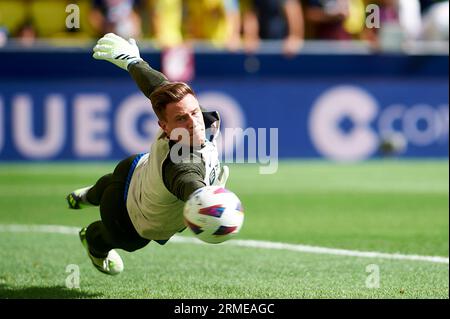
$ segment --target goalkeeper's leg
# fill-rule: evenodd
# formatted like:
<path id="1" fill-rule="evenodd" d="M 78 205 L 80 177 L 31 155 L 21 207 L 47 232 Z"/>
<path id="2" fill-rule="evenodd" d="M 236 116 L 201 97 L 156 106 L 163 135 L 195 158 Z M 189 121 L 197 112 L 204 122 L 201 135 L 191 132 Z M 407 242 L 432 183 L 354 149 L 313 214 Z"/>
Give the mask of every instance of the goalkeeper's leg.
<path id="1" fill-rule="evenodd" d="M 80 231 L 80 239 L 88 251 L 88 255 L 96 268 L 102 272 L 107 274 L 114 275 L 123 271 L 123 263 L 119 255 L 114 249 L 119 248 L 129 252 L 145 247 L 151 241 L 140 236 L 135 229 L 129 216 L 123 196 L 126 183 L 116 179 L 103 192 L 100 205 L 101 221 L 96 221 Z M 123 162 L 121 166 L 126 168 L 126 162 Z M 122 171 L 120 166 L 118 172 Z"/>
<path id="2" fill-rule="evenodd" d="M 106 189 L 111 185 L 116 182 L 125 183 L 127 179 L 129 170 L 133 162 L 137 155 L 133 155 L 119 162 L 115 168 L 113 173 L 107 174 L 103 176 L 93 185 L 75 190 L 65 197 L 68 203 L 70 209 L 79 209 L 83 208 L 87 206 L 99 206 Z"/>
<path id="3" fill-rule="evenodd" d="M 66 197 L 70 209 L 80 209 L 89 206 L 99 206 L 103 194 L 107 187 L 111 184 L 112 180 L 112 174 L 108 174 L 103 176 L 93 185 L 75 190 Z"/>

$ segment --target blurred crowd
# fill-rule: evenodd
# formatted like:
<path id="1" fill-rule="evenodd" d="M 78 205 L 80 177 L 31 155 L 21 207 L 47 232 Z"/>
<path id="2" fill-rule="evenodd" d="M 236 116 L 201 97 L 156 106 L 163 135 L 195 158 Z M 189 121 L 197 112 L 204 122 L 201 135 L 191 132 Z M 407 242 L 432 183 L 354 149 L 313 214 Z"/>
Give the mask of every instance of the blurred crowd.
<path id="1" fill-rule="evenodd" d="M 280 40 L 284 54 L 294 54 L 300 50 L 305 40 L 366 40 L 375 48 L 387 39 L 395 43 L 403 39 L 420 40 L 448 40 L 449 8 L 449 0 L 0 0 L 0 44 L 10 38 L 15 38 L 24 44 L 32 44 L 36 39 L 45 38 L 90 39 L 97 38 L 108 32 L 113 32 L 127 38 L 145 39 L 152 40 L 161 48 L 174 47 L 195 41 L 202 41 L 230 51 L 243 50 L 247 52 L 256 52 L 260 46 L 262 40 Z M 71 4 L 77 5 L 76 10 L 67 6 Z M 75 23 L 79 18 L 79 26 Z"/>

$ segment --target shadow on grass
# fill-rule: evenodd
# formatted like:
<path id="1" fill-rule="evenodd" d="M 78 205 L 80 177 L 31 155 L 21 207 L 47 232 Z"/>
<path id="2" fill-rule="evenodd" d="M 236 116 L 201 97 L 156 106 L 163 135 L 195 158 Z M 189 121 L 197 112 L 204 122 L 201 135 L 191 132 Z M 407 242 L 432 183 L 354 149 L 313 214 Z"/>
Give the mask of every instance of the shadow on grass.
<path id="1" fill-rule="evenodd" d="M 63 286 L 43 287 L 27 287 L 19 288 L 11 287 L 0 283 L 0 299 L 69 299 L 92 298 L 98 298 L 103 295 L 96 293 L 91 293 L 85 292 L 79 289 L 69 289 Z"/>

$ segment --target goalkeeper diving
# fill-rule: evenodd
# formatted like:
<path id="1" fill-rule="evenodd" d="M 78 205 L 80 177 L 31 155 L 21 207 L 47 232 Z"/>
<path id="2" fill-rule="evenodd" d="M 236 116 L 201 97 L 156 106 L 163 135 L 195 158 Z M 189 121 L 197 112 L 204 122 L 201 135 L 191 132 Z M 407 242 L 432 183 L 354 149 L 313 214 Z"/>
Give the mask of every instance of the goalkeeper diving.
<path id="1" fill-rule="evenodd" d="M 215 185 L 225 186 L 229 173 L 228 167 L 220 164 L 216 143 L 216 139 L 220 129 L 220 118 L 218 112 L 207 112 L 202 110 L 193 90 L 187 84 L 180 82 L 171 82 L 161 73 L 153 69 L 141 57 L 136 43 L 132 38 L 128 41 L 112 33 L 108 33 L 98 41 L 93 50 L 95 59 L 108 61 L 128 72 L 144 95 L 150 99 L 152 107 L 157 117 L 160 128 L 147 154 L 135 154 L 119 162 L 112 173 L 102 176 L 94 185 L 78 189 L 70 193 L 66 198 L 71 209 L 78 209 L 88 206 L 99 206 L 101 219 L 80 230 L 79 235 L 94 266 L 103 273 L 115 275 L 123 271 L 124 265 L 116 249 L 121 249 L 130 252 L 143 248 L 152 240 L 163 245 L 176 233 L 184 230 L 183 207 L 190 195 L 198 189 L 206 186 Z"/>

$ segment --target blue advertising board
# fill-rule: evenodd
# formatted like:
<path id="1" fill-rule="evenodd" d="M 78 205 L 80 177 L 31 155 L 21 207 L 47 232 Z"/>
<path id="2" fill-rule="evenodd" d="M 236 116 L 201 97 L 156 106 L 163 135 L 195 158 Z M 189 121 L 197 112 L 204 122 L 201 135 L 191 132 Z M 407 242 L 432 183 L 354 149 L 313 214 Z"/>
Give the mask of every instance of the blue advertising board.
<path id="1" fill-rule="evenodd" d="M 387 140 L 395 144 L 398 156 L 408 158 L 448 158 L 448 56 L 364 55 L 300 55 L 290 60 L 277 55 L 247 56 L 243 54 L 218 54 L 196 54 L 196 78 L 191 84 L 204 108 L 218 110 L 222 117 L 220 144 L 223 156 L 229 160 L 261 161 L 266 156 L 285 158 L 323 158 L 338 161 L 357 161 L 381 156 L 378 146 Z M 146 97 L 141 94 L 127 73 L 109 63 L 92 59 L 91 53 L 85 50 L 46 52 L 3 50 L 0 56 L 0 161 L 57 160 L 102 160 L 119 159 L 133 153 L 147 151 L 158 130 L 157 120 Z M 143 56 L 156 70 L 160 68 L 158 55 L 143 52 Z M 249 59 L 259 66 L 250 70 L 245 66 Z"/>
<path id="2" fill-rule="evenodd" d="M 218 79 L 212 80 L 196 80 L 192 84 L 203 107 L 220 111 L 223 120 L 222 129 L 224 152 L 236 152 L 236 148 L 249 146 L 230 135 L 234 129 L 241 129 L 247 137 L 254 133 L 257 142 L 264 137 L 267 145 L 266 151 L 276 151 L 280 158 L 324 158 L 341 161 L 355 161 L 379 156 L 378 149 L 381 138 L 395 132 L 403 138 L 405 144 L 400 156 L 407 157 L 448 157 L 448 82 L 441 80 L 381 80 L 357 79 L 345 81 L 325 80 L 266 79 L 262 80 Z M 129 154 L 147 150 L 158 129 L 157 119 L 153 114 L 149 100 L 139 92 L 131 79 L 103 80 L 92 79 L 71 81 L 67 80 L 43 81 L 32 80 L 25 83 L 12 81 L 1 83 L 0 96 L 0 160 L 92 160 L 119 159 Z M 245 150 L 244 157 L 251 155 L 251 151 Z M 277 140 L 269 145 L 270 137 Z"/>

